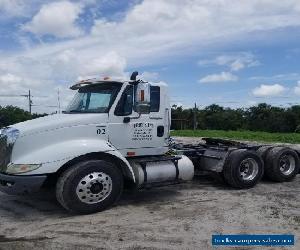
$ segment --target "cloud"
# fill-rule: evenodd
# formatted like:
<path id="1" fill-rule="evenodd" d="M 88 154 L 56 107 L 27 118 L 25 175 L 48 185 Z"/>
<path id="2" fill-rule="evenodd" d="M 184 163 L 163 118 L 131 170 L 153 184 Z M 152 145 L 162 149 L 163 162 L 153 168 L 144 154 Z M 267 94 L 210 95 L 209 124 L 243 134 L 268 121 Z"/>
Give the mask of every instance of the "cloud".
<path id="1" fill-rule="evenodd" d="M 24 24 L 22 29 L 40 36 L 41 44 L 31 44 L 28 50 L 6 53 L 0 57 L 0 75 L 12 74 L 24 80 L 17 84 L 21 90 L 23 84 L 34 84 L 27 87 L 33 88 L 38 94 L 52 90 L 59 86 L 66 87 L 80 76 L 98 75 L 126 75 L 126 67 L 135 68 L 165 64 L 187 55 L 199 55 L 203 50 L 220 47 L 220 40 L 223 47 L 235 41 L 248 42 L 254 32 L 261 34 L 269 33 L 264 39 L 273 39 L 272 33 L 287 28 L 300 26 L 300 4 L 298 0 L 275 1 L 265 0 L 249 0 L 245 1 L 229 0 L 216 0 L 212 1 L 202 0 L 149 0 L 137 1 L 116 19 L 102 15 L 91 24 L 80 20 L 88 31 L 81 37 L 82 31 L 77 24 L 81 15 L 84 16 L 88 4 L 95 4 L 95 0 L 77 1 L 45 1 L 39 0 L 25 1 L 12 0 L 8 2 L 24 2 L 31 10 L 35 9 L 35 14 L 30 21 Z M 254 58 L 249 63 L 249 57 L 240 52 L 236 54 L 224 54 L 228 57 L 218 58 L 218 62 L 227 67 L 222 73 L 213 75 L 214 81 L 237 80 L 234 72 L 250 67 L 258 59 Z M 53 35 L 55 39 L 48 39 L 43 35 Z M 31 38 L 31 33 L 21 33 Z"/>
<path id="2" fill-rule="evenodd" d="M 108 52 L 110 53 L 105 54 L 101 57 L 95 58 L 92 60 L 86 62 L 82 67 L 80 70 L 81 74 L 90 74 L 88 75 L 99 74 L 104 73 L 110 75 L 108 76 L 113 76 L 117 77 L 119 76 L 123 76 L 125 71 L 126 65 L 126 59 L 114 51 Z"/>
<path id="3" fill-rule="evenodd" d="M 300 96 L 300 81 L 298 81 L 297 85 L 294 89 L 294 92 L 295 94 Z"/>
<path id="4" fill-rule="evenodd" d="M 283 86 L 279 84 L 267 85 L 263 84 L 258 87 L 254 89 L 253 88 L 252 94 L 257 97 L 273 97 L 282 95 L 287 89 Z"/>
<path id="5" fill-rule="evenodd" d="M 247 103 L 249 106 L 254 106 L 258 104 L 258 102 L 253 100 L 248 100 Z"/>
<path id="6" fill-rule="evenodd" d="M 47 106 L 57 105 L 57 97 L 56 90 L 60 88 L 63 109 L 74 94 L 74 93 L 67 88 L 80 79 L 84 79 L 97 77 L 110 76 L 113 78 L 124 79 L 126 75 L 126 59 L 114 51 L 108 52 L 93 59 L 89 57 L 84 57 L 77 55 L 76 50 L 68 49 L 49 57 L 26 58 L 18 57 L 13 59 L 2 61 L 0 59 L 0 95 L 22 95 L 27 94 L 29 89 L 35 97 L 33 100 L 35 105 L 33 111 L 44 112 L 52 111 L 56 109 Z M 0 105 L 17 105 L 27 110 L 26 100 L 19 98 L 0 98 Z M 47 96 L 42 98 L 36 98 L 39 96 Z"/>
<path id="7" fill-rule="evenodd" d="M 291 81 L 292 80 L 296 80 L 300 78 L 300 74 L 298 73 L 289 73 L 285 74 L 279 74 L 271 76 L 256 76 L 248 78 L 251 80 L 260 81 L 280 81 L 287 80 Z"/>
<path id="8" fill-rule="evenodd" d="M 157 81 L 159 77 L 159 73 L 155 72 L 144 71 L 139 77 L 141 79 L 147 81 Z"/>
<path id="9" fill-rule="evenodd" d="M 268 0 L 238 1 L 224 0 L 206 1 L 202 0 L 190 1 L 144 0 L 130 8 L 120 20 L 109 20 L 105 18 L 94 20 L 94 24 L 91 28 L 91 33 L 81 37 L 59 42 L 38 46 L 36 50 L 31 50 L 31 55 L 36 56 L 57 53 L 70 48 L 76 50 L 77 54 L 94 57 L 104 52 L 113 50 L 125 57 L 131 66 L 137 66 L 161 63 L 163 59 L 188 53 L 193 54 L 204 46 L 216 44 L 221 40 L 229 42 L 237 38 L 242 40 L 242 37 L 255 31 L 265 31 L 300 25 L 300 18 L 293 18 L 299 15 L 295 8 L 299 3 L 295 1 L 274 4 Z M 233 61 L 230 58 L 233 71 L 245 67 L 245 59 Z M 50 32 L 56 34 L 63 26 L 60 21 L 53 20 L 56 25 Z M 45 33 L 44 29 L 38 29 L 34 32 Z M 28 25 L 33 24 L 34 18 Z M 265 8 L 269 11 L 260 11 Z M 63 14 L 63 18 L 69 16 Z M 242 58 L 248 57 L 242 54 Z M 50 15 L 55 19 L 55 15 Z M 284 13 L 280 12 L 285 9 Z"/>
<path id="10" fill-rule="evenodd" d="M 25 97 L 20 96 L 18 97 L 14 97 L 10 95 L 24 95 L 28 93 L 28 90 L 24 84 L 21 84 L 25 81 L 19 76 L 14 74 L 8 73 L 7 73 L 5 74 L 0 75 L 0 96 L 1 94 L 0 102 L 0 106 L 3 105 L 17 105 L 27 110 L 28 105 L 25 105 L 29 102 L 27 101 L 26 101 Z"/>
<path id="11" fill-rule="evenodd" d="M 24 10 L 26 6 L 26 5 L 23 1 L 17 0 L 0 0 L 0 13 L 3 15 L 10 17 L 23 16 L 24 14 Z"/>
<path id="12" fill-rule="evenodd" d="M 229 72 L 222 72 L 219 74 L 214 74 L 208 75 L 204 77 L 199 80 L 200 83 L 208 83 L 225 82 L 230 82 L 237 81 L 238 79 L 238 77 Z"/>
<path id="13" fill-rule="evenodd" d="M 82 11 L 82 6 L 79 4 L 66 1 L 56 2 L 50 3 L 43 5 L 37 14 L 33 17 L 31 21 L 23 26 L 23 30 L 33 33 L 37 35 L 52 35 L 60 38 L 73 37 L 79 36 L 82 32 L 79 27 L 75 23 L 76 19 L 77 19 Z"/>
<path id="14" fill-rule="evenodd" d="M 239 53 L 224 54 L 216 57 L 216 58 L 209 60 L 200 60 L 197 64 L 201 66 L 210 65 L 214 65 L 225 66 L 229 68 L 232 71 L 236 72 L 242 70 L 242 69 L 257 66 L 261 65 L 260 64 L 260 63 L 251 52 L 241 52 Z"/>
<path id="15" fill-rule="evenodd" d="M 0 82 L 3 83 L 9 84 L 14 83 L 19 83 L 21 82 L 21 78 L 12 74 L 8 73 L 9 74 L 1 75 L 0 78 Z"/>

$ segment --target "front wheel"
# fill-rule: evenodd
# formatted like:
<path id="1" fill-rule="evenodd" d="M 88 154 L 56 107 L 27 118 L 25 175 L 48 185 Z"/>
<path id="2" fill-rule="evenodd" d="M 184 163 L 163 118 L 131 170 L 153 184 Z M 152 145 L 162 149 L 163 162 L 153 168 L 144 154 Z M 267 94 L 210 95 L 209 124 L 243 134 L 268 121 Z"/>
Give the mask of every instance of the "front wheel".
<path id="1" fill-rule="evenodd" d="M 112 205 L 121 195 L 123 188 L 123 177 L 121 171 L 116 166 L 109 162 L 101 160 L 89 160 L 91 161 L 81 162 L 71 167 L 60 176 L 57 182 L 56 189 L 56 196 L 58 201 L 63 207 L 72 212 L 77 213 L 87 214 L 101 211 Z"/>
<path id="2" fill-rule="evenodd" d="M 235 188 L 250 188 L 256 185 L 262 177 L 264 173 L 264 165 L 262 160 L 260 156 L 256 152 L 244 149 L 239 149 L 230 153 L 225 163 L 223 171 L 223 175 L 226 182 L 231 186 Z"/>

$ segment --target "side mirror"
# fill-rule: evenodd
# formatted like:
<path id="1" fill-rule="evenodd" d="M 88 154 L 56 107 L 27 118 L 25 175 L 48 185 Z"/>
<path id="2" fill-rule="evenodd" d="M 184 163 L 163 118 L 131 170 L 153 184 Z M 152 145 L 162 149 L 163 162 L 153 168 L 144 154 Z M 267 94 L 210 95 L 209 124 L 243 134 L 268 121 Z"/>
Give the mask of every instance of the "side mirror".
<path id="1" fill-rule="evenodd" d="M 136 104 L 135 109 L 137 113 L 142 114 L 149 114 L 150 112 L 150 104 Z"/>
<path id="2" fill-rule="evenodd" d="M 146 82 L 141 82 L 136 86 L 135 101 L 135 109 L 137 113 L 142 114 L 149 114 L 150 112 L 150 84 Z"/>

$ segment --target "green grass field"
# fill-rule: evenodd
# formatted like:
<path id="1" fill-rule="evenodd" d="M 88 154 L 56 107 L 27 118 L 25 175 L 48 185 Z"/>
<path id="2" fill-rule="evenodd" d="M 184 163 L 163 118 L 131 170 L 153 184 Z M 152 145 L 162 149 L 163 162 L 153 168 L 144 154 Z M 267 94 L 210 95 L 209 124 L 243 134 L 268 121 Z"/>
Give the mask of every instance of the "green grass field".
<path id="1" fill-rule="evenodd" d="M 195 130 L 197 131 L 189 130 L 178 130 L 170 132 L 172 136 L 195 137 L 213 137 L 230 139 L 241 140 L 251 141 L 266 142 L 271 142 L 292 143 L 300 143 L 300 133 L 272 133 L 264 132 L 242 131 L 233 131 L 211 130 Z"/>

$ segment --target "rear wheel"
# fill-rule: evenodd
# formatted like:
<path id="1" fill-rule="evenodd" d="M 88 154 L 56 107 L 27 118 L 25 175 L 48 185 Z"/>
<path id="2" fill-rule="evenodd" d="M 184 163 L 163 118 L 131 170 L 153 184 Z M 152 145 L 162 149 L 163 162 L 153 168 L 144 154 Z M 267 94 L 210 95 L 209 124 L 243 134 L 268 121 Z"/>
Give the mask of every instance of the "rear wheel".
<path id="1" fill-rule="evenodd" d="M 223 172 L 225 181 L 231 186 L 235 188 L 250 188 L 254 186 L 259 182 L 262 177 L 264 172 L 264 168 L 262 159 L 256 152 L 243 149 L 239 149 L 232 152 L 228 157 L 225 163 Z"/>
<path id="2" fill-rule="evenodd" d="M 111 163 L 101 160 L 89 160 L 91 161 L 81 162 L 73 166 L 61 175 L 58 180 L 56 187 L 56 193 L 57 199 L 62 206 L 68 210 L 75 213 L 92 213 L 101 211 L 112 205 L 117 200 L 121 194 L 123 189 L 123 177 L 121 171 Z"/>
<path id="3" fill-rule="evenodd" d="M 268 152 L 266 159 L 266 166 L 265 170 L 266 172 L 266 176 L 271 180 L 279 182 L 289 181 L 293 179 L 297 174 L 299 171 L 299 158 L 297 153 L 293 150 L 289 148 L 283 147 L 275 147 Z"/>
<path id="4" fill-rule="evenodd" d="M 264 162 L 266 161 L 266 158 L 268 153 L 272 148 L 272 146 L 262 146 L 255 152 L 257 152 L 260 157 L 261 157 Z"/>

